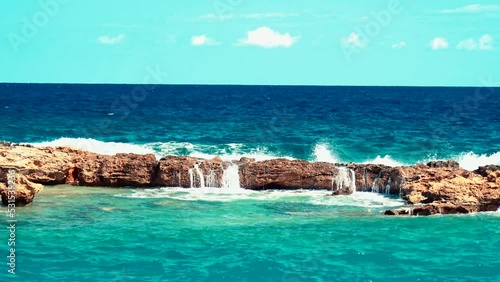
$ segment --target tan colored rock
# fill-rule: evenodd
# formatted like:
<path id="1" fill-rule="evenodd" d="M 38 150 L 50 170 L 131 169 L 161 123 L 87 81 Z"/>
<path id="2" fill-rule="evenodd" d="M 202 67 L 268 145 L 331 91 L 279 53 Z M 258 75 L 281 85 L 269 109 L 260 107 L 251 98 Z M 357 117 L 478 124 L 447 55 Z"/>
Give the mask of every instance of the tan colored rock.
<path id="1" fill-rule="evenodd" d="M 193 168 L 197 162 L 197 159 L 192 157 L 185 157 L 167 156 L 159 161 L 158 169 L 154 178 L 154 185 L 158 186 L 173 187 L 180 187 L 189 188 L 191 185 L 189 170 Z M 199 180 L 196 181 L 199 183 Z"/>
<path id="2" fill-rule="evenodd" d="M 402 214 L 417 215 L 423 215 L 461 213 L 467 213 L 481 211 L 496 211 L 500 206 L 500 186 L 496 179 L 497 171 L 486 171 L 484 172 L 487 177 L 459 168 L 454 168 L 453 166 L 441 167 L 435 167 L 415 166 L 413 167 L 402 167 L 400 169 L 406 180 L 403 184 L 401 189 L 402 193 L 402 198 L 406 200 L 408 204 L 419 205 L 412 208 L 410 212 Z M 398 214 L 402 211 L 387 211 L 386 214 Z"/>
<path id="3" fill-rule="evenodd" d="M 93 186 L 128 187 L 126 186 L 141 187 L 153 186 L 153 178 L 158 162 L 153 154 L 142 155 L 132 154 L 119 154 L 112 156 L 100 155 L 92 153 L 82 152 L 74 159 L 74 167 L 68 170 L 67 178 L 68 182 L 74 181 L 73 184 Z"/>
<path id="4" fill-rule="evenodd" d="M 3 205 L 15 204 L 15 206 L 22 206 L 30 204 L 33 200 L 36 194 L 40 192 L 43 188 L 43 185 L 34 183 L 28 180 L 28 178 L 22 174 L 16 173 L 14 179 L 14 190 L 10 189 L 8 179 L 4 178 L 2 182 L 0 182 L 0 192 L 2 200 Z"/>
<path id="5" fill-rule="evenodd" d="M 240 167 L 240 179 L 241 187 L 249 189 L 261 190 L 268 189 L 332 189 L 334 180 L 338 173 L 338 170 L 334 164 L 321 162 L 312 163 L 300 160 L 275 159 L 271 160 L 258 162 L 251 162 L 244 164 Z"/>
<path id="6" fill-rule="evenodd" d="M 26 176 L 29 180 L 34 182 L 48 185 L 63 184 L 65 183 L 68 170 L 73 166 L 72 161 L 72 156 L 69 149 L 47 148 L 40 149 L 31 147 L 21 146 L 10 146 L 6 147 L 1 147 L 0 156 L 0 169 L 5 168 L 14 168 L 20 173 Z"/>

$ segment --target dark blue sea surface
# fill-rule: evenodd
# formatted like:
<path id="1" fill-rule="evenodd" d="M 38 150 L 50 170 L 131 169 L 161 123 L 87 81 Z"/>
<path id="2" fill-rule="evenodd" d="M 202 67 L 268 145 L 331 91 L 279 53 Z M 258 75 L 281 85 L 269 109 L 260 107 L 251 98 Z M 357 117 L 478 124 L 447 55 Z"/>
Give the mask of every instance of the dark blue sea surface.
<path id="1" fill-rule="evenodd" d="M 0 137 L 3 141 L 36 143 L 54 141 L 45 145 L 74 145 L 98 151 L 106 147 L 110 153 L 135 149 L 139 152 L 151 150 L 161 156 L 168 154 L 203 155 L 230 155 L 239 156 L 247 154 L 264 157 L 283 157 L 344 162 L 358 162 L 375 161 L 388 164 L 412 164 L 433 159 L 455 159 L 472 168 L 478 164 L 500 162 L 500 88 L 389 87 L 237 86 L 134 85 L 0 84 Z M 136 146 L 119 147 L 122 143 Z"/>

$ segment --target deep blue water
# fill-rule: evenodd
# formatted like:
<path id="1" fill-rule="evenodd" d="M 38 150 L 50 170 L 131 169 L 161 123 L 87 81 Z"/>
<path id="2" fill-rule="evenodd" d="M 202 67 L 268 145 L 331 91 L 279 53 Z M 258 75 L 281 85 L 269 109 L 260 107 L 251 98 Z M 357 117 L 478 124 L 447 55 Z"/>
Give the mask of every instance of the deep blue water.
<path id="1" fill-rule="evenodd" d="M 500 88 L 345 87 L 227 86 L 164 86 L 0 84 L 0 138 L 6 141 L 33 143 L 58 140 L 64 145 L 76 143 L 75 138 L 87 138 L 100 141 L 136 144 L 155 151 L 160 155 L 175 154 L 241 155 L 256 151 L 262 155 L 291 157 L 312 160 L 334 159 L 340 162 L 357 162 L 374 161 L 379 155 L 382 162 L 396 161 L 403 164 L 413 164 L 420 161 L 451 158 L 468 161 L 472 167 L 481 162 L 499 163 L 500 146 Z M 119 150 L 117 144 L 109 151 Z M 63 137 L 72 139 L 62 141 Z"/>
<path id="2" fill-rule="evenodd" d="M 0 227 L 0 281 L 242 281 L 276 281 L 291 282 L 316 281 L 500 281 L 500 212 L 450 216 L 412 217 L 385 217 L 382 211 L 403 206 L 402 200 L 378 194 L 358 192 L 348 196 L 329 197 L 327 191 L 272 191 L 256 192 L 237 188 L 193 188 L 118 189 L 59 186 L 45 188 L 30 206 L 16 208 L 16 276 L 7 273 L 8 229 Z M 222 155 L 229 159 L 247 155 L 262 159 L 281 156 L 326 161 L 380 162 L 393 165 L 414 163 L 432 159 L 454 158 L 470 170 L 482 164 L 500 164 L 500 88 L 338 87 L 180 86 L 81 85 L 42 85 L 0 84 L 0 140 L 31 143 L 38 146 L 70 145 L 103 153 L 129 152 L 202 156 Z"/>

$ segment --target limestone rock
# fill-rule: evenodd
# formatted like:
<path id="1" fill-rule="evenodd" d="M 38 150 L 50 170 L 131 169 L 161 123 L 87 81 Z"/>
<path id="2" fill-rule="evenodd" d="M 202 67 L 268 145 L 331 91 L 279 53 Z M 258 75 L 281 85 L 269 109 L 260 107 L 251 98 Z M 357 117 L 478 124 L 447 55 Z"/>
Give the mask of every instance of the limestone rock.
<path id="1" fill-rule="evenodd" d="M 6 177 L 0 184 L 0 192 L 2 200 L 2 204 L 5 205 L 15 203 L 16 206 L 22 206 L 30 204 L 33 200 L 36 194 L 40 192 L 43 188 L 43 185 L 34 183 L 30 181 L 27 177 L 21 174 L 16 173 L 12 184 L 14 184 L 14 190 L 10 190 L 9 183 L 8 179 Z"/>

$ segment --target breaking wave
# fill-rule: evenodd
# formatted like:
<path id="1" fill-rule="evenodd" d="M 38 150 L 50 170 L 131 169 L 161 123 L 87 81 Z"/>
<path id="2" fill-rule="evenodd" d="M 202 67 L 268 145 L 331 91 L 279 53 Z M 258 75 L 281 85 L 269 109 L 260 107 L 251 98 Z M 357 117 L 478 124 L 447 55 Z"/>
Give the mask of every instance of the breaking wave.
<path id="1" fill-rule="evenodd" d="M 252 147 L 245 144 L 232 143 L 228 144 L 214 145 L 195 144 L 187 142 L 158 142 L 143 144 L 137 144 L 114 142 L 106 142 L 88 138 L 61 138 L 53 141 L 34 143 L 29 144 L 38 147 L 45 147 L 66 146 L 70 147 L 107 155 L 113 155 L 119 153 L 155 154 L 158 159 L 168 155 L 184 155 L 201 158 L 208 159 L 218 156 L 227 161 L 236 160 L 242 157 L 254 158 L 259 161 L 281 158 L 294 159 L 300 157 L 283 154 L 279 152 L 275 152 L 264 146 L 258 147 Z M 350 162 L 380 164 L 390 166 L 414 165 L 419 162 L 424 163 L 433 160 L 439 160 L 435 157 L 427 157 L 422 159 L 425 161 L 407 162 L 399 159 L 393 156 L 381 154 L 374 158 L 361 160 L 340 158 L 338 153 L 329 144 L 319 143 L 313 146 L 310 156 L 305 158 L 311 161 L 317 161 L 335 163 L 346 163 Z M 484 154 L 477 154 L 473 152 L 464 152 L 448 158 L 458 161 L 461 167 L 469 170 L 473 170 L 480 166 L 493 164 L 500 165 L 500 151 L 490 155 Z"/>

